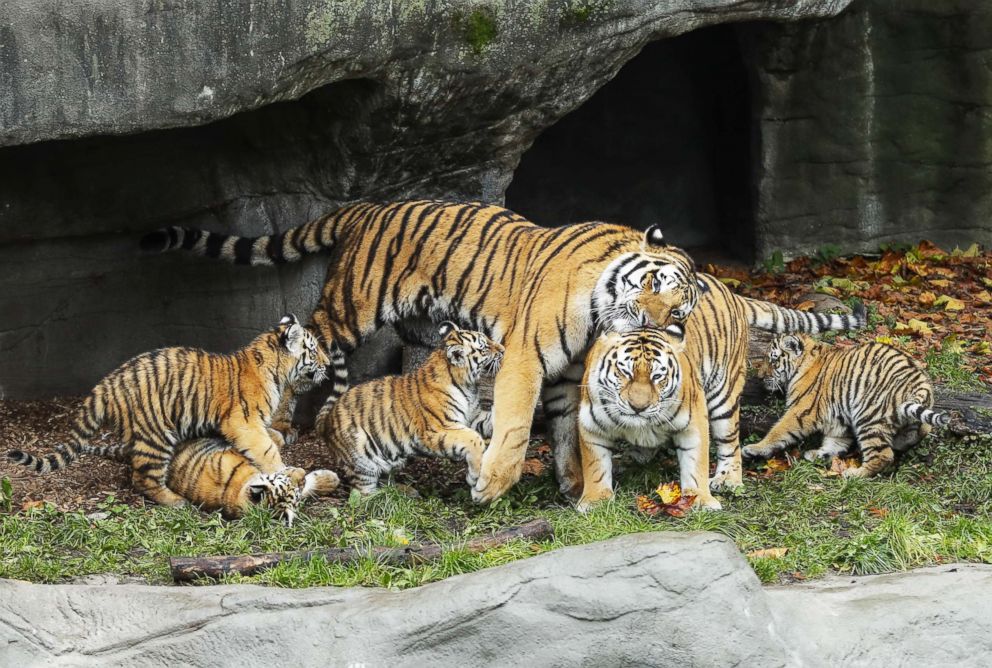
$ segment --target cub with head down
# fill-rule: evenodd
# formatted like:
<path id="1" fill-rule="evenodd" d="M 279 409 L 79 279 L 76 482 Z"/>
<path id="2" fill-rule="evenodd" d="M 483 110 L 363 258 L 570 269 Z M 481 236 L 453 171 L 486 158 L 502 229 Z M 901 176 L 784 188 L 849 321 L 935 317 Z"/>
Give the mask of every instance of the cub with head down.
<path id="1" fill-rule="evenodd" d="M 612 454 L 626 443 L 637 448 L 655 448 L 673 442 L 677 450 L 682 490 L 696 495 L 696 505 L 718 510 L 721 504 L 709 492 L 709 426 L 705 394 L 698 375 L 684 352 L 684 326 L 673 324 L 662 330 L 651 328 L 603 335 L 595 342 L 587 356 L 578 423 L 583 489 L 577 508 L 583 512 L 596 502 L 612 497 Z"/>
<path id="2" fill-rule="evenodd" d="M 785 390 L 786 411 L 760 442 L 744 447 L 744 456 L 766 458 L 815 432 L 823 432 L 821 448 L 805 452 L 806 459 L 828 458 L 844 453 L 856 442 L 861 451 L 862 465 L 844 470 L 844 477 L 868 477 L 877 474 L 894 461 L 895 452 L 904 452 L 924 438 L 934 425 L 947 426 L 950 416 L 933 410 L 933 388 L 922 365 L 894 347 L 879 343 L 869 343 L 849 348 L 832 347 L 806 336 L 784 335 L 773 340 L 769 353 L 771 372 L 765 379 L 766 388 Z"/>
<path id="3" fill-rule="evenodd" d="M 290 527 L 303 500 L 314 496 L 330 494 L 339 486 L 338 476 L 330 470 L 316 470 L 309 473 L 300 468 L 288 467 L 273 473 L 264 473 L 247 458 L 236 450 L 224 439 L 213 437 L 189 441 L 179 444 L 167 471 L 166 482 L 169 489 L 206 511 L 221 510 L 225 519 L 235 519 L 243 516 L 251 505 L 261 505 L 269 508 Z"/>
<path id="4" fill-rule="evenodd" d="M 366 494 L 376 490 L 380 476 L 404 465 L 407 458 L 416 455 L 441 456 L 467 462 L 467 482 L 472 486 L 478 477 L 485 444 L 482 437 L 472 426 L 481 422 L 477 382 L 483 374 L 493 375 L 499 370 L 505 348 L 480 332 L 460 329 L 452 323 L 444 322 L 438 331 L 443 338 L 442 346 L 432 352 L 420 367 L 406 375 L 381 378 L 350 388 L 335 404 L 332 399 L 321 409 L 316 421 L 317 432 L 329 446 L 343 474 L 353 487 Z"/>
<path id="5" fill-rule="evenodd" d="M 262 333 L 245 347 L 230 354 L 217 354 L 191 348 L 166 348 L 136 356 L 105 376 L 85 399 L 74 420 L 71 443 L 59 446 L 54 453 L 40 457 L 16 450 L 8 452 L 8 459 L 44 474 L 71 464 L 80 452 L 103 454 L 108 450 L 130 461 L 134 486 L 152 500 L 162 505 L 182 505 L 186 500 L 168 488 L 165 477 L 177 444 L 192 438 L 219 434 L 264 473 L 274 473 L 284 468 L 279 451 L 268 430 L 281 394 L 289 386 L 303 383 L 318 384 L 326 378 L 329 358 L 315 336 L 301 326 L 295 316 L 288 315 L 274 328 Z M 93 448 L 87 441 L 104 428 L 113 429 L 123 444 L 109 448 Z"/>

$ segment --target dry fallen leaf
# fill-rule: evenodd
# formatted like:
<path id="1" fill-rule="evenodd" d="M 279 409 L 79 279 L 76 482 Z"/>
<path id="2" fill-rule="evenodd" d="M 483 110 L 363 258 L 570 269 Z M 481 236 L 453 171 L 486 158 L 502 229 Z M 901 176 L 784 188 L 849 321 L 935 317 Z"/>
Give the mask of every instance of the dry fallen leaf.
<path id="1" fill-rule="evenodd" d="M 545 469 L 544 463 L 538 458 L 527 458 L 523 465 L 523 474 L 538 477 L 542 475 Z"/>
<path id="2" fill-rule="evenodd" d="M 812 300 L 806 300 L 797 305 L 795 308 L 800 311 L 808 311 L 815 307 L 816 303 Z"/>
<path id="3" fill-rule="evenodd" d="M 964 345 L 963 343 L 956 334 L 951 334 L 943 339 L 941 343 L 941 349 L 943 352 L 954 353 L 962 353 L 964 350 Z"/>
<path id="4" fill-rule="evenodd" d="M 788 470 L 792 465 L 785 459 L 779 458 L 770 458 L 765 463 L 765 473 L 771 473 Z"/>
<path id="5" fill-rule="evenodd" d="M 41 508 L 46 505 L 46 501 L 42 500 L 26 500 L 21 506 L 21 510 L 24 511 L 30 510 L 36 508 Z"/>
<path id="6" fill-rule="evenodd" d="M 786 547 L 778 547 L 776 548 L 768 548 L 755 550 L 747 553 L 746 557 L 753 558 L 763 558 L 778 559 L 784 557 L 790 549 Z"/>
<path id="7" fill-rule="evenodd" d="M 900 335 L 929 336 L 932 332 L 929 326 L 924 322 L 918 319 L 912 318 L 906 323 L 897 322 L 893 330 L 895 334 Z"/>
<path id="8" fill-rule="evenodd" d="M 669 505 L 677 502 L 682 496 L 679 483 L 675 482 L 671 483 L 666 483 L 659 485 L 655 492 L 663 505 Z"/>
<path id="9" fill-rule="evenodd" d="M 925 291 L 919 295 L 919 299 L 920 303 L 926 306 L 930 306 L 934 304 L 937 298 L 937 296 L 934 292 L 930 291 Z"/>
<path id="10" fill-rule="evenodd" d="M 887 508 L 869 507 L 868 512 L 877 517 L 884 518 L 889 514 L 889 510 Z"/>
<path id="11" fill-rule="evenodd" d="M 942 295 L 933 302 L 934 307 L 944 305 L 944 310 L 959 311 L 965 308 L 964 302 L 955 298 L 946 295 Z"/>

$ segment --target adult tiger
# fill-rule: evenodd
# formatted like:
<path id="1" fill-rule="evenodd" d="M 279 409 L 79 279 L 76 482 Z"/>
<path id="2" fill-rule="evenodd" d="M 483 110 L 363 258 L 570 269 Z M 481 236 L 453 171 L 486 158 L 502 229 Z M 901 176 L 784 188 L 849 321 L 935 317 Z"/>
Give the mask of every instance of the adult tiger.
<path id="1" fill-rule="evenodd" d="M 560 482 L 568 492 L 581 488 L 575 424 L 582 359 L 599 327 L 622 330 L 650 323 L 661 325 L 685 320 L 696 306 L 701 288 L 691 258 L 683 250 L 667 245 L 656 226 L 643 233 L 618 225 L 592 222 L 555 228 L 543 228 L 502 207 L 478 203 L 460 204 L 438 201 L 412 201 L 387 204 L 357 203 L 289 231 L 252 239 L 172 226 L 152 233 L 141 241 L 146 250 L 182 249 L 239 264 L 268 265 L 297 260 L 305 254 L 331 248 L 332 256 L 321 298 L 309 326 L 326 342 L 349 352 L 378 328 L 411 317 L 458 321 L 505 344 L 506 359 L 494 383 L 493 433 L 472 497 L 486 503 L 502 495 L 520 476 L 535 405 L 544 383 L 543 399 Z M 789 331 L 819 331 L 819 325 L 808 314 L 788 315 L 770 304 L 775 322 L 801 323 L 808 328 Z"/>

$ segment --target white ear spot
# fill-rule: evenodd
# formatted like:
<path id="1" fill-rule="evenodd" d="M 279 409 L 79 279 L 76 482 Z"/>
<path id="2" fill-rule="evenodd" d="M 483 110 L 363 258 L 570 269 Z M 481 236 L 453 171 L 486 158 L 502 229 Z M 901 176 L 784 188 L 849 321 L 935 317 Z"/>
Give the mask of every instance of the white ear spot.
<path id="1" fill-rule="evenodd" d="M 458 331 L 458 327 L 453 322 L 449 321 L 444 321 L 439 327 L 438 331 L 439 335 L 443 337 L 447 336 L 451 332 Z"/>
<path id="2" fill-rule="evenodd" d="M 278 323 L 281 325 L 285 325 L 298 322 L 297 317 L 293 314 L 285 314 Z"/>
<path id="3" fill-rule="evenodd" d="M 664 246 L 665 244 L 664 235 L 661 229 L 658 225 L 652 225 L 645 231 L 645 239 L 648 244 L 654 246 Z"/>
<path id="4" fill-rule="evenodd" d="M 674 336 L 680 339 L 683 339 L 685 335 L 685 330 L 684 326 L 679 323 L 672 323 L 665 327 L 665 332 Z"/>

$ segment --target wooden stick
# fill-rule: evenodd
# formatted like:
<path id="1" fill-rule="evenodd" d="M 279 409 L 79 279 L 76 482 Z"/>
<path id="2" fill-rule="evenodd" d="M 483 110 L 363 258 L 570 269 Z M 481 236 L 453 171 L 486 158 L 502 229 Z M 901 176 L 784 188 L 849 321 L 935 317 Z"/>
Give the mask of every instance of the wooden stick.
<path id="1" fill-rule="evenodd" d="M 227 574 L 251 575 L 285 562 L 296 560 L 308 561 L 320 557 L 331 563 L 346 563 L 369 557 L 373 558 L 381 563 L 400 566 L 420 564 L 440 558 L 446 549 L 461 549 L 473 553 L 480 553 L 518 539 L 533 541 L 553 537 L 553 527 L 546 519 L 537 519 L 525 524 L 499 531 L 491 536 L 473 538 L 460 545 L 444 546 L 432 543 L 411 545 L 400 548 L 374 547 L 368 548 L 330 548 L 318 550 L 235 556 L 187 557 L 170 557 L 169 562 L 171 574 L 175 582 L 188 582 L 200 578 L 218 578 Z"/>

